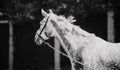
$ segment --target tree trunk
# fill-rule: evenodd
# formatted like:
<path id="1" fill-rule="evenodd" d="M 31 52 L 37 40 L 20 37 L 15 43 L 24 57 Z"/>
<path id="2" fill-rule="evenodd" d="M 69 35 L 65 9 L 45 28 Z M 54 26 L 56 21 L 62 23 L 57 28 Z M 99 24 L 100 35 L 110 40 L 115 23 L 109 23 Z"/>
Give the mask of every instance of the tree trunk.
<path id="1" fill-rule="evenodd" d="M 54 57 L 55 61 L 54 60 L 55 63 L 55 70 L 60 70 L 60 53 L 56 51 L 55 50 L 55 59 Z M 59 51 L 60 49 L 60 43 L 59 42 L 55 37 L 54 42 L 55 46 L 54 47 L 56 48 L 54 49 Z"/>
<path id="2" fill-rule="evenodd" d="M 114 15 L 114 11 L 112 10 L 110 10 L 110 12 L 109 10 L 107 14 L 108 18 L 107 16 L 108 20 L 107 24 L 108 30 L 108 41 L 110 42 L 114 42 L 114 17 L 113 19 Z"/>
<path id="3" fill-rule="evenodd" d="M 9 23 L 9 70 L 13 70 L 13 47 L 14 49 L 13 44 L 13 25 L 10 21 Z"/>

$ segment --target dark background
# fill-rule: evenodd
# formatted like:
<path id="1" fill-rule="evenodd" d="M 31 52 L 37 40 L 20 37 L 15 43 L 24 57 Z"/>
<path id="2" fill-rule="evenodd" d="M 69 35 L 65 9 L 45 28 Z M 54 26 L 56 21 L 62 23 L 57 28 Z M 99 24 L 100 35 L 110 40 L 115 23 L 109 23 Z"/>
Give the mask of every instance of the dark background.
<path id="1" fill-rule="evenodd" d="M 34 38 L 36 31 L 39 27 L 39 23 L 42 17 L 41 14 L 39 14 L 39 20 L 30 20 L 30 18 L 28 22 L 28 20 L 20 20 L 20 22 L 16 22 L 16 24 L 13 24 L 14 32 L 14 51 L 14 70 L 29 70 L 27 69 L 34 70 L 49 70 L 53 68 L 54 66 L 54 50 L 53 50 L 46 45 L 44 44 L 40 45 L 36 45 L 34 41 Z M 75 24 L 78 25 L 85 30 L 91 33 L 93 33 L 102 38 L 105 40 L 107 40 L 107 12 L 105 13 L 99 13 L 91 14 L 87 13 L 87 16 L 82 19 L 75 14 L 77 21 Z M 7 70 L 8 66 L 8 59 L 9 41 L 9 24 L 0 24 L 0 57 L 1 55 L 0 64 L 0 70 Z M 115 42 L 120 42 L 120 5 L 114 5 L 114 10 L 115 16 L 114 14 L 115 28 Z M 69 59 L 61 55 L 61 67 L 66 68 L 66 67 L 70 67 Z M 53 45 L 53 39 L 51 38 L 48 42 Z M 0 17 L 2 19 L 8 19 L 8 17 L 4 16 Z M 40 11 L 39 9 L 39 13 L 42 13 Z M 114 3 L 117 4 L 117 2 Z M 45 7 L 43 6 L 42 6 L 43 8 Z M 36 17 L 38 17 L 37 15 Z"/>

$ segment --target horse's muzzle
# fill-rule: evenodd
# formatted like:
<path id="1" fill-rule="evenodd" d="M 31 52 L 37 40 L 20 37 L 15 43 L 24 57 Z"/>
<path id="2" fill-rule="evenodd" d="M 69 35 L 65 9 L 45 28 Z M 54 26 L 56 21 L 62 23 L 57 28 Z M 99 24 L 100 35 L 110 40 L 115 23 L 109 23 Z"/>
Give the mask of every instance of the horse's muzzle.
<path id="1" fill-rule="evenodd" d="M 37 36 L 39 35 L 36 35 L 35 38 L 35 42 L 37 45 L 41 45 L 43 41 L 42 40 L 42 39 Z"/>

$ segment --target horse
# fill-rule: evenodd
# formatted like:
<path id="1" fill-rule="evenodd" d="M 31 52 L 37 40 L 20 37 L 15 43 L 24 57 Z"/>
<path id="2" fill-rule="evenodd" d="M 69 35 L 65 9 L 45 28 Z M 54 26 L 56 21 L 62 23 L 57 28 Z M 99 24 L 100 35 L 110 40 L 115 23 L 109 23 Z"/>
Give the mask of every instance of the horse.
<path id="1" fill-rule="evenodd" d="M 40 27 L 37 31 L 35 37 L 35 42 L 39 45 L 43 43 L 43 41 L 47 40 L 51 37 L 58 39 L 65 51 L 70 58 L 71 64 L 71 69 L 74 70 L 81 70 L 81 68 L 77 68 L 75 67 L 76 63 L 73 59 L 78 60 L 82 59 L 83 66 L 83 70 L 115 70 L 119 68 L 120 66 L 120 43 L 112 43 L 105 40 L 99 37 L 92 33 L 90 33 L 84 30 L 80 27 L 76 25 L 73 24 L 76 20 L 72 17 L 67 18 L 61 15 L 59 15 L 59 16 L 53 13 L 51 9 L 49 13 L 45 12 L 42 8 L 41 12 L 44 17 L 42 21 L 40 21 Z"/>

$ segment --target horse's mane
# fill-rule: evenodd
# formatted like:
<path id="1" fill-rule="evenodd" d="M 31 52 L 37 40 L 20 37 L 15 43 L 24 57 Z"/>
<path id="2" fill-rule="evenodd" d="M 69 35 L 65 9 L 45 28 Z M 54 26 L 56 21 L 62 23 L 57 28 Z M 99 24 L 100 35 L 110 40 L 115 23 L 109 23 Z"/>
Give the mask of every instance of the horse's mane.
<path id="1" fill-rule="evenodd" d="M 75 32 L 77 35 L 90 36 L 95 34 L 91 33 L 90 33 L 82 29 L 81 27 L 74 24 L 74 20 L 75 22 L 76 20 L 72 18 L 71 20 L 70 17 L 72 16 L 69 17 L 61 24 L 60 29 L 61 27 L 64 31 L 66 29 L 70 31 L 68 32 L 72 32 L 70 33 Z"/>

